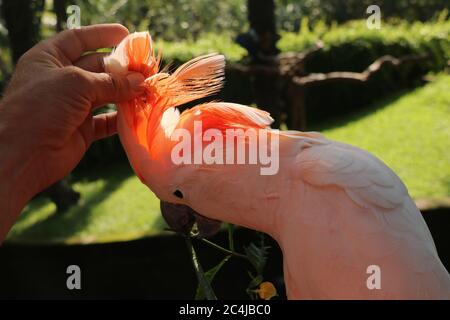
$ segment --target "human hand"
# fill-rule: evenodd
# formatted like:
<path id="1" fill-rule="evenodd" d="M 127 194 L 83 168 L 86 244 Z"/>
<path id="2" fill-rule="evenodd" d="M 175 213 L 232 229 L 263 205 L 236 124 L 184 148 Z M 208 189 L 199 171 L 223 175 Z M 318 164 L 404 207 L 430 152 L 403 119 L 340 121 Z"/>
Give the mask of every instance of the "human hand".
<path id="1" fill-rule="evenodd" d="M 138 73 L 131 73 L 125 76 L 108 74 L 104 72 L 103 60 L 104 54 L 98 53 L 82 55 L 86 52 L 117 45 L 128 33 L 126 27 L 116 24 L 90 26 L 79 29 L 65 31 L 37 45 L 23 55 L 18 64 L 0 106 L 0 242 L 12 223 L 28 201 L 36 194 L 68 174 L 78 163 L 92 142 L 116 133 L 116 113 L 92 116 L 92 110 L 107 103 L 129 100 L 143 92 L 144 77 Z"/>

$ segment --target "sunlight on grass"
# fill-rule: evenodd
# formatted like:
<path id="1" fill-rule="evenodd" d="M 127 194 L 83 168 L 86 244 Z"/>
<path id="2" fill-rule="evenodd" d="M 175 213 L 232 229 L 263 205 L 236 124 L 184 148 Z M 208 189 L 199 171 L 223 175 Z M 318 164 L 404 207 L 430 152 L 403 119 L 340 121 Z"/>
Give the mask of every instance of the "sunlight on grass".
<path id="1" fill-rule="evenodd" d="M 165 226 L 160 215 L 159 206 L 159 201 L 147 187 L 141 183 L 137 177 L 132 174 L 130 169 L 117 168 L 116 170 L 107 169 L 102 175 L 109 178 L 92 181 L 81 181 L 74 184 L 74 189 L 82 193 L 80 203 L 61 214 L 55 213 L 55 207 L 49 200 L 40 198 L 34 200 L 28 205 L 10 233 L 8 239 L 10 241 L 31 242 L 58 242 L 73 243 L 101 242 L 115 240 L 128 240 L 161 231 Z"/>
<path id="2" fill-rule="evenodd" d="M 377 109 L 370 113 L 363 114 L 351 121 L 347 121 L 345 125 L 322 131 L 328 138 L 352 144 L 367 150 L 378 156 L 386 163 L 400 176 L 407 186 L 410 193 L 414 198 L 433 197 L 450 196 L 450 75 L 442 74 L 435 77 L 431 83 L 402 96 L 388 104 L 377 104 Z"/>
<path id="3" fill-rule="evenodd" d="M 161 230 L 161 228 L 154 229 L 154 225 L 161 226 L 155 222 L 160 219 L 159 201 L 148 188 L 141 183 L 138 178 L 134 176 L 130 176 L 122 182 L 120 186 L 114 190 L 111 190 L 105 200 L 100 202 L 92 209 L 89 222 L 84 229 L 76 234 L 83 239 L 88 239 L 94 235 L 99 238 L 107 238 L 113 235 L 121 234 L 123 238 L 127 238 L 156 232 Z M 75 186 L 81 188 L 83 184 L 79 184 Z M 95 242 L 99 239 L 91 239 Z"/>

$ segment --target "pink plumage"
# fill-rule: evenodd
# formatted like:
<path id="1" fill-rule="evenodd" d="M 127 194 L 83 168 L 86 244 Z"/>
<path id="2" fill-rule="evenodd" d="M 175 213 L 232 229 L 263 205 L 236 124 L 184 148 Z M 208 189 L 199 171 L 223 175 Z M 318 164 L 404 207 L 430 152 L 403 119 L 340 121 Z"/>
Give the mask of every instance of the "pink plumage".
<path id="1" fill-rule="evenodd" d="M 383 163 L 368 152 L 349 145 L 329 140 L 317 133 L 281 132 L 270 129 L 271 117 L 264 111 L 236 104 L 216 102 L 199 105 L 180 114 L 174 107 L 207 96 L 219 90 L 223 81 L 224 56 L 208 55 L 190 61 L 172 74 L 159 72 L 159 60 L 154 55 L 150 37 L 147 33 L 138 33 L 128 37 L 105 62 L 111 72 L 140 71 L 147 76 L 147 93 L 142 97 L 119 105 L 118 124 L 119 134 L 133 168 L 142 181 L 163 201 L 186 205 L 208 218 L 234 223 L 268 233 L 280 243 L 284 258 L 284 270 L 288 297 L 292 299 L 450 299 L 450 276 L 438 257 L 431 235 L 421 215 L 400 179 Z M 204 130 L 215 128 L 222 132 L 232 128 L 252 129 L 279 140 L 279 171 L 273 175 L 261 175 L 259 166 L 207 164 L 175 165 L 170 154 L 176 143 L 171 138 L 176 129 L 182 128 L 192 133 L 195 121 L 201 121 Z M 368 281 L 373 266 L 379 268 L 381 288 L 371 288 Z"/>

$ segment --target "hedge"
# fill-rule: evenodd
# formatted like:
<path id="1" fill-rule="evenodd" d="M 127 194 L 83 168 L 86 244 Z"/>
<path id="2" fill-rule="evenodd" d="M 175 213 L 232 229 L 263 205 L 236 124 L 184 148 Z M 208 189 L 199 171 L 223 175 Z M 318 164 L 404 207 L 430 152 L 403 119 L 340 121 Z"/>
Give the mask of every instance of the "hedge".
<path id="1" fill-rule="evenodd" d="M 368 30 L 365 20 L 352 21 L 342 25 L 332 25 L 329 29 L 320 23 L 311 30 L 305 27 L 300 33 L 283 33 L 278 45 L 283 52 L 296 51 L 302 51 L 312 46 L 319 40 L 323 42 L 325 47 L 321 54 L 315 56 L 307 65 L 307 72 L 354 71 L 359 73 L 379 57 L 388 54 L 398 57 L 409 54 L 430 54 L 430 63 L 429 67 L 433 70 L 440 70 L 444 68 L 450 58 L 450 21 L 444 13 L 438 21 L 425 23 L 417 22 L 411 24 L 403 21 L 394 21 L 390 23 L 383 23 L 380 30 Z"/>
<path id="2" fill-rule="evenodd" d="M 433 69 L 442 69 L 450 58 L 450 22 L 444 12 L 437 21 L 423 23 L 417 22 L 411 24 L 400 20 L 381 23 L 383 27 L 379 30 L 368 30 L 365 20 L 351 21 L 345 24 L 328 26 L 320 22 L 310 29 L 308 19 L 303 19 L 301 32 L 282 32 L 278 46 L 282 52 L 303 51 L 314 46 L 317 41 L 321 40 L 325 46 L 322 56 L 310 61 L 307 72 L 328 72 L 334 70 L 359 71 L 363 70 L 377 58 L 385 54 L 397 56 L 413 53 L 430 53 L 432 57 Z M 214 52 L 218 52 L 225 55 L 229 63 L 239 62 L 247 53 L 233 41 L 231 34 L 213 34 L 207 33 L 196 41 L 190 40 L 174 42 L 168 42 L 157 39 L 155 47 L 162 49 L 165 62 L 179 63 L 187 61 L 199 55 Z"/>

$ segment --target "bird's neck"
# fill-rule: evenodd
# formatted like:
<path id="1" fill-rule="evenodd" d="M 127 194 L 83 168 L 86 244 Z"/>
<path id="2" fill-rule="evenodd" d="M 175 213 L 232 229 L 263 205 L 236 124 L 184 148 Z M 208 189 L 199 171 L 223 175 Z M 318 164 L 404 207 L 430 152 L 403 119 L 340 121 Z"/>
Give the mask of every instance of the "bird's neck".
<path id="1" fill-rule="evenodd" d="M 196 171 L 195 178 L 191 180 L 188 187 L 192 192 L 189 205 L 195 210 L 206 217 L 234 224 L 270 234 L 274 238 L 278 229 L 278 211 L 281 196 L 278 187 L 278 180 L 272 176 L 262 176 L 260 175 L 258 166 L 221 165 L 208 167 Z"/>

